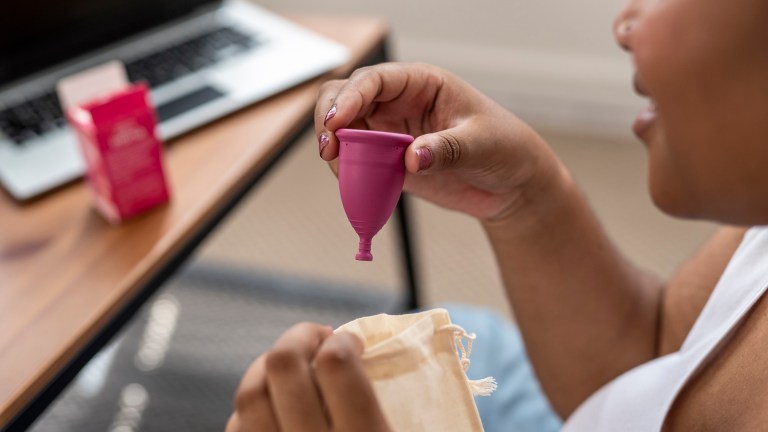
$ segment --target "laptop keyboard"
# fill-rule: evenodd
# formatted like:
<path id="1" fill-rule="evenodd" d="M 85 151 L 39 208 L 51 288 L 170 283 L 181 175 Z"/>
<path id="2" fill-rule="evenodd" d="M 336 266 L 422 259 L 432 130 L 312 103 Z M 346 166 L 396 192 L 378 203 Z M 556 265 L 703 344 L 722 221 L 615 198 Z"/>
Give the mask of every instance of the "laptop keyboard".
<path id="1" fill-rule="evenodd" d="M 248 50 L 259 44 L 259 40 L 228 27 L 221 27 L 160 51 L 126 63 L 126 70 L 130 81 L 147 81 L 151 87 L 157 87 L 214 64 L 228 57 Z M 55 90 L 52 89 L 44 94 L 7 108 L 0 108 L 0 130 L 16 144 L 21 145 L 30 140 L 52 130 L 62 127 L 66 124 Z"/>

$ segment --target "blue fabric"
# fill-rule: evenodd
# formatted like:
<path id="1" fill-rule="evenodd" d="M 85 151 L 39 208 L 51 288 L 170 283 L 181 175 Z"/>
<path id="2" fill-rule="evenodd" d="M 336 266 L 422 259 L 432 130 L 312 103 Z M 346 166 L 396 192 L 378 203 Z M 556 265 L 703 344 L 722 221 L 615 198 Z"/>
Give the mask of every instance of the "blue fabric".
<path id="1" fill-rule="evenodd" d="M 519 332 L 512 323 L 490 310 L 460 305 L 443 305 L 449 311 L 452 322 L 461 326 L 468 332 L 477 334 L 470 357 L 471 363 L 468 372 L 469 379 L 479 379 L 492 376 L 497 380 L 498 389 L 489 397 L 475 397 L 477 407 L 486 432 L 541 432 L 560 431 L 563 422 L 552 409 L 541 389 L 527 357 Z"/>

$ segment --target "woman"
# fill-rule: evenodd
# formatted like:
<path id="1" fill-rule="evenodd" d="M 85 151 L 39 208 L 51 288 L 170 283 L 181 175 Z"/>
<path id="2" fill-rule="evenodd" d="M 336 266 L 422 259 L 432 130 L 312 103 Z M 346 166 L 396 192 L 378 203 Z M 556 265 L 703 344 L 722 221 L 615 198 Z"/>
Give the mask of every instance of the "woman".
<path id="1" fill-rule="evenodd" d="M 618 44 L 630 53 L 636 67 L 635 88 L 652 101 L 634 124 L 634 131 L 646 145 L 649 158 L 649 189 L 656 206 L 674 216 L 714 220 L 730 226 L 721 229 L 666 282 L 647 274 L 624 259 L 612 245 L 565 168 L 542 139 L 520 120 L 448 72 L 426 65 L 385 64 L 356 71 L 349 80 L 327 82 L 317 100 L 316 127 L 322 159 L 333 162 L 339 151 L 333 132 L 343 126 L 409 133 L 418 137 L 406 152 L 407 191 L 446 207 L 478 217 L 492 243 L 530 361 L 543 391 L 568 430 L 761 430 L 768 421 L 768 303 L 762 293 L 768 283 L 768 229 L 745 227 L 768 225 L 768 49 L 768 1 L 759 0 L 632 0 L 617 18 L 613 31 Z M 331 335 L 331 328 L 304 323 L 283 334 L 271 352 L 257 359 L 244 378 L 228 430 L 384 431 L 388 429 L 360 364 L 361 343 L 349 334 Z M 542 431 L 554 424 L 542 419 Z"/>

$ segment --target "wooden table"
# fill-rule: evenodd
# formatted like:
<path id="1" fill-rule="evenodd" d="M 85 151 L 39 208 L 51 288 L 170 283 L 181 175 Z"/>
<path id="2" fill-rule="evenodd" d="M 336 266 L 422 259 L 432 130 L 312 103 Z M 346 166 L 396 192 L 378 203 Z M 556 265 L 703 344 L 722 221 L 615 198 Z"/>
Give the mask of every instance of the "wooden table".
<path id="1" fill-rule="evenodd" d="M 167 170 L 172 191 L 172 201 L 166 206 L 136 218 L 118 227 L 111 227 L 91 209 L 89 191 L 82 181 L 32 203 L 21 205 L 0 194 L 0 424 L 7 428 L 28 424 L 61 390 L 88 360 L 108 341 L 226 213 L 249 189 L 285 148 L 310 123 L 316 95 L 326 75 L 172 141 L 166 154 Z M 348 63 L 332 72 L 332 76 L 346 76 L 357 66 L 384 57 L 387 28 L 379 19 L 329 17 L 294 18 L 300 23 L 349 47 L 353 55 Z"/>

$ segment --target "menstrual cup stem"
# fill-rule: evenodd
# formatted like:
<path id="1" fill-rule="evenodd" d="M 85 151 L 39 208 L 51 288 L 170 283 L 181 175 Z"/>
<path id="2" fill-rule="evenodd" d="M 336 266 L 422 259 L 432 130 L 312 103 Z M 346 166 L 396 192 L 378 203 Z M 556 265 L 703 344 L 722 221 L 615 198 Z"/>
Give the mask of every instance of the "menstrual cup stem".
<path id="1" fill-rule="evenodd" d="M 359 247 L 355 259 L 359 261 L 372 261 L 373 257 L 370 251 L 371 251 L 372 238 L 368 238 L 360 237 Z"/>

